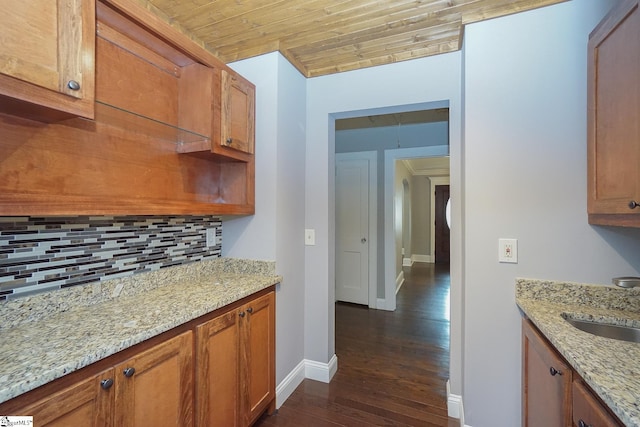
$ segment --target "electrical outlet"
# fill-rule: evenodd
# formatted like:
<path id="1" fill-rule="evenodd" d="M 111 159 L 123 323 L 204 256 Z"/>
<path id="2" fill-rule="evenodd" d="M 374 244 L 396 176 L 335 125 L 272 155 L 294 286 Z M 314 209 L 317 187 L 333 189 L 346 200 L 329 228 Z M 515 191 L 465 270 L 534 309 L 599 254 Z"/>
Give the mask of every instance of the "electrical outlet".
<path id="1" fill-rule="evenodd" d="M 508 239 L 500 238 L 499 241 L 499 252 L 498 256 L 499 262 L 504 263 L 518 263 L 518 256 L 517 239 Z"/>
<path id="2" fill-rule="evenodd" d="M 305 245 L 315 245 L 315 229 L 305 229 Z"/>
<path id="3" fill-rule="evenodd" d="M 206 245 L 207 247 L 211 247 L 215 246 L 216 242 L 216 235 L 215 237 L 216 228 L 207 228 L 206 231 Z"/>

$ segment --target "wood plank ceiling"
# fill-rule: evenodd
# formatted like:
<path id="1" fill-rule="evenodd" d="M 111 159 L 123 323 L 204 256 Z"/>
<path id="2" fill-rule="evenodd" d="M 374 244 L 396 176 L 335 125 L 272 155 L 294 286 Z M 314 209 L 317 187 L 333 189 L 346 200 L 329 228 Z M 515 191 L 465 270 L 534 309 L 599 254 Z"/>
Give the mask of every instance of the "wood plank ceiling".
<path id="1" fill-rule="evenodd" d="M 137 0 L 162 17 L 200 41 L 221 60 L 227 63 L 279 50 L 305 77 L 313 77 L 423 57 L 453 51 L 460 49 L 465 25 L 471 23 L 558 3 L 567 0 Z"/>

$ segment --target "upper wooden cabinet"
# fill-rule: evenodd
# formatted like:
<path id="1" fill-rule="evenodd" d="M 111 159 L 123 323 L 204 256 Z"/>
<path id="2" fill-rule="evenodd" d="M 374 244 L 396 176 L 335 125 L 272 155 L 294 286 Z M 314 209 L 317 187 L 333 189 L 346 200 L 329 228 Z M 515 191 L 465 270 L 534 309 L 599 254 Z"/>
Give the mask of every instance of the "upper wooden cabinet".
<path id="1" fill-rule="evenodd" d="M 75 116 L 94 118 L 95 20 L 95 0 L 5 0 L 0 18 L 2 41 L 0 45 L 0 111 L 48 122 L 60 120 Z"/>
<path id="2" fill-rule="evenodd" d="M 95 74 L 88 84 L 82 82 L 80 91 L 90 91 L 94 120 L 75 118 L 45 125 L 33 122 L 29 114 L 20 114 L 12 98 L 0 97 L 0 133 L 4 137 L 0 146 L 0 215 L 124 215 L 185 214 L 245 215 L 255 212 L 254 106 L 255 88 L 192 39 L 152 13 L 136 0 L 104 0 L 88 2 L 42 0 L 43 10 L 50 10 L 49 3 L 82 6 L 76 13 L 91 12 L 92 47 L 95 43 Z M 29 28 L 21 28 L 7 34 L 30 32 Z M 30 83 L 30 85 L 48 93 L 55 92 Z M 24 99 L 30 92 L 23 88 L 19 93 Z M 38 54 L 27 58 L 38 65 Z M 231 139 L 231 148 L 219 142 Z M 0 34 L 4 40 L 6 29 L 0 26 Z M 58 96 L 78 100 L 64 93 Z M 0 76 L 21 83 L 14 77 Z M 0 91 L 6 88 L 0 79 Z"/>
<path id="3" fill-rule="evenodd" d="M 222 70 L 222 90 L 220 98 L 221 111 L 220 138 L 217 145 L 219 145 L 250 154 L 254 154 L 254 139 L 255 103 L 255 86 L 237 74 Z"/>
<path id="4" fill-rule="evenodd" d="M 181 114 L 181 122 L 184 127 L 197 128 L 202 132 L 211 135 L 211 140 L 193 140 L 180 143 L 177 148 L 178 153 L 186 153 L 202 157 L 210 156 L 231 158 L 243 162 L 249 162 L 253 159 L 255 140 L 255 86 L 238 74 L 231 70 L 218 67 L 191 67 L 187 71 L 190 76 L 197 76 L 198 84 L 196 97 L 206 94 L 208 99 L 212 100 L 211 109 L 204 108 L 198 109 L 196 114 Z M 191 94 L 184 94 L 185 99 L 193 99 Z"/>
<path id="5" fill-rule="evenodd" d="M 640 130 L 640 45 L 640 19 L 639 0 L 625 0 L 616 6 L 593 31 L 588 41 L 588 211 L 590 224 L 613 225 L 640 227 Z"/>

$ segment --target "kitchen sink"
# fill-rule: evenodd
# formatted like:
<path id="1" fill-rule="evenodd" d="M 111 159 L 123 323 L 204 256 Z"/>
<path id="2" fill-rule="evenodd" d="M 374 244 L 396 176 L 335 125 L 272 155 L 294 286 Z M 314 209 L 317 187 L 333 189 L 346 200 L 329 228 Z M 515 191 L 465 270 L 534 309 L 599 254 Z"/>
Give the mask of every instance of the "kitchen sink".
<path id="1" fill-rule="evenodd" d="M 640 343 L 640 328 L 629 327 L 596 322 L 576 319 L 564 314 L 563 313 L 563 318 L 574 327 L 588 333 L 602 337 L 638 343 Z"/>

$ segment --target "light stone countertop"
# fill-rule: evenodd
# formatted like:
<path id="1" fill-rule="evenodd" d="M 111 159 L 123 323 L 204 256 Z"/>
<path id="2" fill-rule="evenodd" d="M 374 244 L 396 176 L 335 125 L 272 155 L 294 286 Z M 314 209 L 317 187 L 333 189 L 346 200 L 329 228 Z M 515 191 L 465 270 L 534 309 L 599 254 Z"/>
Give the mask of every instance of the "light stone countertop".
<path id="1" fill-rule="evenodd" d="M 283 278 L 274 274 L 275 264 L 267 262 L 220 259 L 195 263 L 98 283 L 83 287 L 79 286 L 24 298 L 0 304 L 0 403 L 19 395 L 173 328 L 280 282 Z"/>
<path id="2" fill-rule="evenodd" d="M 523 312 L 538 328 L 573 368 L 610 408 L 626 426 L 640 426 L 640 344 L 601 337 L 579 330 L 564 320 L 562 315 L 567 314 L 575 318 L 611 324 L 640 327 L 640 289 L 625 289 L 607 286 L 522 279 L 518 279 L 516 285 L 516 302 Z"/>

